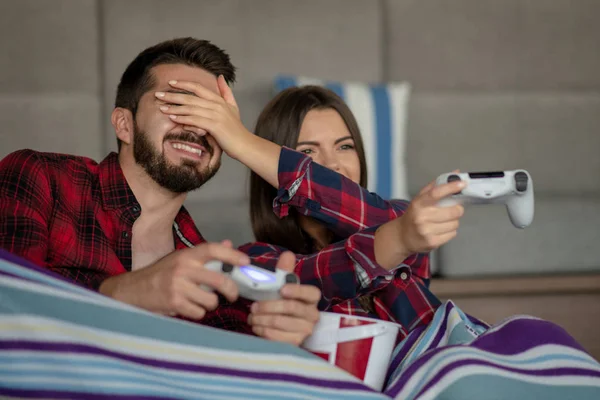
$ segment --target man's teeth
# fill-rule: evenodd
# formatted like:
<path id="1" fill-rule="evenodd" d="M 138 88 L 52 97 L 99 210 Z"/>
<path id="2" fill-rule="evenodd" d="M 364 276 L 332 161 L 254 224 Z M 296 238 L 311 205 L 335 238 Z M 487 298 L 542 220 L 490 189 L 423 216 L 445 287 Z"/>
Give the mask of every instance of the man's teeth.
<path id="1" fill-rule="evenodd" d="M 197 154 L 199 157 L 202 153 L 202 150 L 197 148 L 192 147 L 187 145 L 178 143 L 174 143 L 173 145 L 172 143 L 173 148 L 186 151 L 192 153 Z"/>

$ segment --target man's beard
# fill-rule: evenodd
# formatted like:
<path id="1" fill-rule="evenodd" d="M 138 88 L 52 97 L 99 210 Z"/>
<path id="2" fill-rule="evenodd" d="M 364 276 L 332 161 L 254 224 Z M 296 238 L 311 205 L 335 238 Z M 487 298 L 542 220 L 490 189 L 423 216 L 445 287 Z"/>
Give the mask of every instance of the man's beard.
<path id="1" fill-rule="evenodd" d="M 134 139 L 133 152 L 136 163 L 143 167 L 147 174 L 162 187 L 174 193 L 185 193 L 198 189 L 215 175 L 220 166 L 220 161 L 215 165 L 207 168 L 203 171 L 197 170 L 198 162 L 187 159 L 183 159 L 180 165 L 175 165 L 169 162 L 163 152 L 160 152 L 153 147 L 146 133 L 138 129 L 137 124 L 134 127 Z M 178 134 L 167 134 L 163 140 L 163 143 L 169 140 L 200 144 L 212 157 L 213 149 L 204 136 L 200 136 L 190 132 L 183 132 Z"/>

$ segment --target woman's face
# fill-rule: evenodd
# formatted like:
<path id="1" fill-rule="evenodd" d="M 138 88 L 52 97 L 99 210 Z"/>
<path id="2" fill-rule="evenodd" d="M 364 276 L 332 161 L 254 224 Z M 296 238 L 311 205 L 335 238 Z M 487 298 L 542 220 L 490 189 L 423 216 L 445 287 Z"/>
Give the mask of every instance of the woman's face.
<path id="1" fill-rule="evenodd" d="M 333 109 L 316 109 L 308 112 L 301 126 L 296 150 L 307 154 L 316 162 L 345 176 L 358 184 L 361 176 L 359 156 L 356 151 L 354 141 L 342 117 Z"/>

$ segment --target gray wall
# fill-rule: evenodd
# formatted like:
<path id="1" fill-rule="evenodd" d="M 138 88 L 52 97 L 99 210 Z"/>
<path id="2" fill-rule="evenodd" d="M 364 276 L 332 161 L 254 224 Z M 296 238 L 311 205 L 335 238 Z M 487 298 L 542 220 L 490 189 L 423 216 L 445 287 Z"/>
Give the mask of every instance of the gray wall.
<path id="1" fill-rule="evenodd" d="M 536 190 L 536 217 L 531 228 L 519 232 L 511 226 L 502 207 L 469 208 L 458 238 L 437 254 L 438 267 L 448 275 L 581 271 L 600 268 L 600 178 L 600 50 L 599 0 L 379 0 L 225 0 L 217 1 L 95 0 L 0 0 L 0 51 L 0 157 L 22 147 L 84 155 L 99 160 L 116 146 L 109 119 L 117 81 L 128 62 L 143 48 L 165 39 L 186 34 L 211 40 L 228 51 L 239 68 L 239 82 L 234 88 L 245 124 L 251 129 L 259 111 L 271 96 L 271 79 L 278 73 L 298 74 L 320 78 L 377 82 L 407 79 L 414 88 L 410 104 L 407 152 L 410 192 L 414 192 L 439 174 L 455 168 L 470 170 L 527 168 L 532 174 Z M 231 238 L 237 244 L 252 240 L 246 205 L 247 173 L 244 167 L 227 158 L 215 179 L 189 198 L 188 205 L 207 239 Z"/>

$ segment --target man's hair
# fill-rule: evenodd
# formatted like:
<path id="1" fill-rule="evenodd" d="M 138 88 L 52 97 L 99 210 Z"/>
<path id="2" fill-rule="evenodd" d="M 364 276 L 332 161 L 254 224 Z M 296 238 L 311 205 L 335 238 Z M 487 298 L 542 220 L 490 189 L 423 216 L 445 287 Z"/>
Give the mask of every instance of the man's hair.
<path id="1" fill-rule="evenodd" d="M 258 136 L 282 146 L 296 148 L 302 124 L 307 114 L 312 110 L 324 110 L 331 109 L 336 111 L 344 121 L 354 142 L 360 165 L 360 185 L 367 188 L 367 171 L 366 158 L 360 130 L 353 114 L 345 102 L 331 90 L 317 86 L 290 87 L 282 91 L 267 104 L 258 118 L 254 132 Z M 253 232 L 257 241 L 281 246 L 298 254 L 304 254 L 311 253 L 315 250 L 312 238 L 302 230 L 298 219 L 299 215 L 294 209 L 290 209 L 290 214 L 280 219 L 273 211 L 273 203 L 278 191 L 257 174 L 251 171 L 250 178 L 250 215 Z"/>
<path id="2" fill-rule="evenodd" d="M 154 86 L 155 80 L 151 71 L 153 67 L 164 64 L 182 64 L 201 68 L 216 76 L 222 75 L 228 84 L 235 82 L 235 67 L 231 62 L 228 54 L 207 40 L 200 40 L 190 37 L 169 40 L 159 43 L 142 51 L 128 66 L 122 76 L 118 86 L 115 102 L 115 106 L 130 110 L 135 118 L 140 97 Z M 122 142 L 117 138 L 119 150 Z"/>

